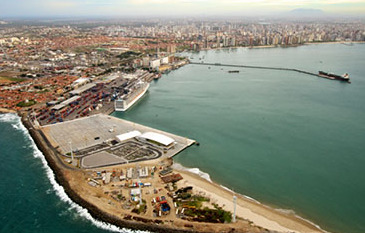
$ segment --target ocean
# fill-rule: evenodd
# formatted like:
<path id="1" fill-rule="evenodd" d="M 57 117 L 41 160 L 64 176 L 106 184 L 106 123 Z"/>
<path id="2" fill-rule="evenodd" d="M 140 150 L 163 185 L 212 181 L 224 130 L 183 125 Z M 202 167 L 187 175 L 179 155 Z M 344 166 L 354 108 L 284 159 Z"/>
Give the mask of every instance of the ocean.
<path id="1" fill-rule="evenodd" d="M 115 116 L 197 140 L 201 146 L 193 146 L 174 157 L 176 162 L 230 189 L 253 198 L 262 203 L 287 212 L 295 213 L 327 230 L 334 232 L 365 232 L 365 172 L 364 166 L 365 132 L 365 69 L 364 64 L 365 44 L 344 45 L 340 44 L 322 44 L 299 47 L 250 49 L 245 48 L 213 50 L 190 54 L 194 61 L 221 63 L 295 68 L 313 72 L 320 70 L 342 74 L 348 71 L 353 84 L 348 84 L 293 72 L 239 68 L 240 73 L 228 73 L 229 68 L 188 65 L 163 76 L 160 80 L 152 83 L 148 93 L 130 110 L 125 113 L 112 113 Z M 43 156 L 37 149 L 17 117 L 10 114 L 0 115 L 0 137 L 2 182 L 0 183 L 2 219 L 1 232 L 104 232 L 111 231 L 132 232 L 127 229 L 121 229 L 95 220 L 83 209 L 68 199 L 63 190 L 54 180 L 53 173 L 47 166 Z"/>

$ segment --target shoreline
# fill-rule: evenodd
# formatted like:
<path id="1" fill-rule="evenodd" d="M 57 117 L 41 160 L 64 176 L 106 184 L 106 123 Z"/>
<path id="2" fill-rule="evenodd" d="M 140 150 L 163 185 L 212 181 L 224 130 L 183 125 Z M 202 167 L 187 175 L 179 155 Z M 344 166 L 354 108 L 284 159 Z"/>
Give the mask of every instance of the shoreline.
<path id="1" fill-rule="evenodd" d="M 24 114 L 18 114 L 21 118 L 21 122 L 28 131 L 30 135 L 38 149 L 42 152 L 48 165 L 54 173 L 56 182 L 63 187 L 65 192 L 70 199 L 74 202 L 87 210 L 93 218 L 99 220 L 103 222 L 109 223 L 120 228 L 128 228 L 132 229 L 150 231 L 172 233 L 177 233 L 181 232 L 184 233 L 195 231 L 188 231 L 177 229 L 172 229 L 157 225 L 147 224 L 140 222 L 135 222 L 122 219 L 112 215 L 104 211 L 88 201 L 76 192 L 71 186 L 70 181 L 66 177 L 67 174 L 62 169 L 66 170 L 71 168 L 63 164 L 53 150 L 49 146 L 43 135 L 37 130 L 33 128 L 33 127 Z M 59 167 L 62 163 L 63 168 Z"/>
<path id="2" fill-rule="evenodd" d="M 197 189 L 208 194 L 210 196 L 217 200 L 220 206 L 230 206 L 233 212 L 232 196 L 237 196 L 237 217 L 242 218 L 246 218 L 251 221 L 256 225 L 276 231 L 283 232 L 327 232 L 319 226 L 307 219 L 301 217 L 294 213 L 286 213 L 274 208 L 269 205 L 264 204 L 251 197 L 233 191 L 219 183 L 207 179 L 193 172 L 189 171 L 189 169 L 179 164 L 179 166 L 173 168 L 183 175 L 185 182 Z M 196 185 L 200 183 L 200 187 Z"/>
<path id="3" fill-rule="evenodd" d="M 267 45 L 247 46 L 234 46 L 215 48 L 204 48 L 199 51 L 187 51 L 194 54 L 204 51 L 216 50 L 233 49 L 247 48 L 248 49 L 256 49 L 275 48 L 288 48 L 304 46 L 308 45 L 312 45 L 331 44 L 342 44 L 351 46 L 351 44 L 365 44 L 365 41 L 329 41 L 327 42 L 306 42 L 302 44 L 283 45 L 279 44 L 275 45 Z"/>
<path id="4" fill-rule="evenodd" d="M 134 229 L 164 232 L 203 232 L 197 231 L 169 228 L 163 225 L 159 226 L 132 221 L 124 220 L 120 217 L 114 216 L 104 211 L 84 198 L 71 187 L 70 182 L 65 175 L 63 169 L 72 169 L 65 165 L 57 155 L 54 150 L 47 141 L 42 133 L 35 129 L 26 118 L 26 114 L 6 109 L 0 108 L 0 113 L 11 113 L 19 115 L 23 124 L 27 129 L 31 137 L 34 141 L 37 147 L 43 154 L 49 166 L 55 174 L 56 181 L 62 186 L 69 197 L 73 201 L 89 211 L 93 218 L 109 223 L 119 227 L 125 227 Z M 268 226 L 271 231 L 270 224 L 274 224 L 275 231 L 278 230 L 284 232 L 326 232 L 314 223 L 295 214 L 289 214 L 283 213 L 267 205 L 261 203 L 250 197 L 248 197 L 243 194 L 236 193 L 220 184 L 215 182 L 206 180 L 198 175 L 190 171 L 174 169 L 184 175 L 184 181 L 188 176 L 187 180 L 198 189 L 203 190 L 196 184 L 202 184 L 204 190 L 208 192 L 212 195 L 222 192 L 226 196 L 238 195 L 238 202 L 241 202 L 243 206 L 253 206 L 248 210 L 256 209 L 253 214 L 260 215 L 255 212 L 261 213 L 261 217 L 267 215 L 259 211 L 268 211 L 271 216 L 268 222 L 258 224 L 254 224 L 258 226 L 265 226 L 263 230 Z M 321 42 L 317 43 L 302 44 L 304 45 L 321 44 L 341 44 L 346 42 Z M 259 46 L 254 48 L 275 48 L 284 46 Z M 290 227 L 285 227 L 278 223 L 287 219 L 286 224 Z M 226 200 L 220 200 L 223 205 L 226 205 L 228 198 L 222 198 Z M 234 48 L 250 48 L 248 47 L 231 47 Z M 216 190 L 213 192 L 205 189 Z M 226 48 L 216 48 L 219 49 L 228 49 Z M 365 42 L 356 42 L 359 43 L 365 43 Z"/>
<path id="5" fill-rule="evenodd" d="M 192 185 L 196 190 L 205 192 L 217 201 L 218 205 L 228 206 L 231 201 L 227 196 L 237 195 L 238 206 L 237 217 L 240 219 L 244 219 L 263 230 L 258 232 L 270 231 L 281 232 L 326 232 L 308 220 L 300 218 L 300 217 L 282 213 L 251 198 L 245 196 L 234 192 L 217 183 L 209 181 L 194 173 L 186 170 L 173 168 L 184 176 L 184 184 Z M 23 112 L 21 116 L 22 123 L 28 131 L 38 149 L 43 153 L 48 165 L 54 173 L 56 182 L 64 188 L 65 192 L 70 199 L 82 207 L 88 210 L 92 217 L 96 219 L 116 226 L 122 228 L 127 228 L 160 232 L 197 232 L 201 233 L 206 231 L 177 229 L 166 226 L 126 220 L 106 212 L 95 205 L 88 201 L 73 189 L 67 177 L 67 173 L 71 168 L 62 163 L 60 159 L 44 137 L 41 132 L 33 128 Z"/>
<path id="6" fill-rule="evenodd" d="M 17 112 L 15 110 L 3 108 L 0 108 L 0 114 L 4 114 L 9 113 L 17 114 Z"/>

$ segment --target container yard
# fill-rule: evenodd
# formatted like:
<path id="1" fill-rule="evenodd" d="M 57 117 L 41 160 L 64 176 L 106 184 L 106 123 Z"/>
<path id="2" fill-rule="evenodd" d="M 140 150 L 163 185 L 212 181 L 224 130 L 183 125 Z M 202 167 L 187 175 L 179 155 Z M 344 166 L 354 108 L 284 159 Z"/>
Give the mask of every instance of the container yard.
<path id="1" fill-rule="evenodd" d="M 151 81 L 152 75 L 155 75 L 148 72 L 140 70 L 132 74 L 122 74 L 116 73 L 107 77 L 102 77 L 90 83 L 87 83 L 69 92 L 66 96 L 67 98 L 63 97 L 50 101 L 43 107 L 33 110 L 32 117 L 33 120 L 38 122 L 39 125 L 44 125 L 71 120 L 100 113 L 110 114 L 115 110 L 115 106 L 114 102 L 121 96 L 123 96 L 128 93 L 130 95 L 136 85 L 140 82 Z"/>

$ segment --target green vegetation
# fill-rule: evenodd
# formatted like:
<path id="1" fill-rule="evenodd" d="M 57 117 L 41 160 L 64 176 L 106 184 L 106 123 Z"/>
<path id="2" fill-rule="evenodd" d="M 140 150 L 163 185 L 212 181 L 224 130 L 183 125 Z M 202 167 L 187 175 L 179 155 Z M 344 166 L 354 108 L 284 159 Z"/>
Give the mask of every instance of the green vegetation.
<path id="1" fill-rule="evenodd" d="M 203 202 L 208 202 L 211 200 L 206 197 L 198 195 L 193 195 L 189 192 L 182 192 L 177 195 L 174 201 L 176 201 L 178 206 L 185 209 L 184 214 L 189 219 L 193 221 L 201 222 L 220 223 L 230 223 L 232 219 L 232 215 L 229 211 L 225 211 L 224 209 L 220 207 L 216 204 L 213 204 L 214 208 L 203 207 Z"/>
<path id="2" fill-rule="evenodd" d="M 123 59 L 129 58 L 133 56 L 139 56 L 141 53 L 133 51 L 128 51 L 126 52 L 125 52 L 119 55 L 117 55 L 118 58 Z"/>
<path id="3" fill-rule="evenodd" d="M 42 90 L 44 87 L 41 85 L 34 85 L 34 88 L 40 90 Z"/>
<path id="4" fill-rule="evenodd" d="M 10 77 L 0 76 L 0 81 L 3 80 L 13 82 L 21 82 L 25 80 L 26 79 L 18 78 Z"/>
<path id="5" fill-rule="evenodd" d="M 33 105 L 37 103 L 35 100 L 31 100 L 27 101 L 22 101 L 17 104 L 18 107 L 28 107 Z"/>
<path id="6" fill-rule="evenodd" d="M 147 209 L 146 201 L 144 200 L 143 200 L 141 205 L 139 205 L 139 204 L 135 206 L 135 207 L 132 211 L 133 213 L 142 214 L 140 213 L 145 213 Z"/>
<path id="7" fill-rule="evenodd" d="M 156 49 L 152 49 L 154 48 L 150 49 L 145 49 L 144 52 L 146 54 L 155 54 L 156 53 Z"/>
<path id="8" fill-rule="evenodd" d="M 200 196 L 196 195 L 197 196 L 192 196 L 191 194 L 186 192 L 187 193 L 180 193 L 178 196 L 178 197 L 186 201 L 181 202 L 177 202 L 179 206 L 184 206 L 196 208 L 198 209 L 202 207 L 202 202 L 209 202 L 210 200 L 211 199 Z"/>
<path id="9" fill-rule="evenodd" d="M 210 209 L 206 207 L 202 209 L 198 209 L 190 208 L 186 209 L 184 213 L 187 216 L 191 217 L 193 221 L 203 222 L 218 223 L 230 223 L 232 220 L 232 214 L 229 212 L 224 210 L 220 207 L 218 205 L 214 205 L 215 209 Z"/>

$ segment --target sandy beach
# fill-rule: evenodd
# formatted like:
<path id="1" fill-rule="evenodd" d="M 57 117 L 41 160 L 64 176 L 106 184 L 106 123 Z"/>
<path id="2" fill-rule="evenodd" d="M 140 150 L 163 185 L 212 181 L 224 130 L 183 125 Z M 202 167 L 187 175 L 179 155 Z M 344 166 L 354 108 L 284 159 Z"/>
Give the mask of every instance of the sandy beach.
<path id="1" fill-rule="evenodd" d="M 306 233 L 325 232 L 306 221 L 295 216 L 279 212 L 269 207 L 243 196 L 235 194 L 217 184 L 206 180 L 195 174 L 182 169 L 174 168 L 174 173 L 180 173 L 183 179 L 177 183 L 178 187 L 183 187 L 192 186 L 194 192 L 200 195 L 208 197 L 210 200 L 209 206 L 214 203 L 226 210 L 233 212 L 233 205 L 232 200 L 234 195 L 237 195 L 237 207 L 236 212 L 238 221 L 234 223 L 222 224 L 190 222 L 177 218 L 172 214 L 158 220 L 152 217 L 152 213 L 151 201 L 154 195 L 152 191 L 148 189 L 144 190 L 146 200 L 148 204 L 148 212 L 139 216 L 121 208 L 119 202 L 110 199 L 109 192 L 117 189 L 121 191 L 118 184 L 111 184 L 103 186 L 100 188 L 90 187 L 87 182 L 91 170 L 82 171 L 75 169 L 70 169 L 58 159 L 56 153 L 48 147 L 46 142 L 42 138 L 30 125 L 28 122 L 23 120 L 23 122 L 28 128 L 37 145 L 43 152 L 49 164 L 56 174 L 57 180 L 64 187 L 66 192 L 75 202 L 88 209 L 94 217 L 103 221 L 108 222 L 120 227 L 130 227 L 134 229 L 146 229 L 158 232 L 195 232 L 220 232 L 234 229 L 234 232 L 277 232 L 301 232 Z M 144 182 L 151 182 L 153 187 L 160 191 L 158 195 L 163 195 L 168 196 L 163 184 L 161 180 L 150 177 Z M 139 165 L 150 166 L 155 165 L 168 166 L 172 161 L 171 159 L 165 160 L 161 159 L 140 162 Z M 162 225 L 156 225 L 154 221 L 159 221 L 165 223 Z M 123 166 L 110 167 L 107 169 L 119 169 Z M 128 196 L 128 190 L 123 190 L 123 195 Z M 131 216 L 136 216 L 131 220 Z M 173 206 L 172 201 L 169 205 Z"/>
<path id="2" fill-rule="evenodd" d="M 224 206 L 225 209 L 233 212 L 233 196 L 237 195 L 237 207 L 236 212 L 237 218 L 241 218 L 246 219 L 252 222 L 256 225 L 273 231 L 284 232 L 301 232 L 305 233 L 322 232 L 326 231 L 319 229 L 315 226 L 304 220 L 292 215 L 282 213 L 248 198 L 243 197 L 245 196 L 235 194 L 232 192 L 223 188 L 217 184 L 208 181 L 195 174 L 186 171 L 174 169 L 175 171 L 181 173 L 184 178 L 179 185 L 184 186 L 193 186 L 193 190 L 210 198 L 214 202 L 220 206 Z"/>
<path id="3" fill-rule="evenodd" d="M 16 111 L 14 110 L 4 108 L 0 108 L 0 113 L 16 113 Z"/>

